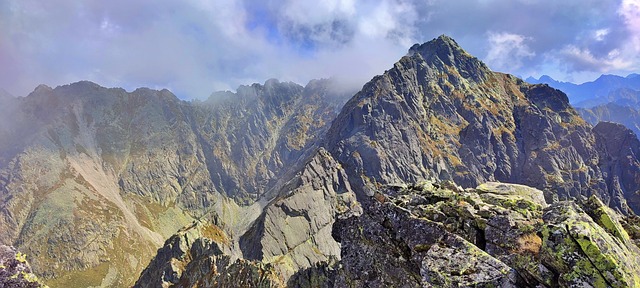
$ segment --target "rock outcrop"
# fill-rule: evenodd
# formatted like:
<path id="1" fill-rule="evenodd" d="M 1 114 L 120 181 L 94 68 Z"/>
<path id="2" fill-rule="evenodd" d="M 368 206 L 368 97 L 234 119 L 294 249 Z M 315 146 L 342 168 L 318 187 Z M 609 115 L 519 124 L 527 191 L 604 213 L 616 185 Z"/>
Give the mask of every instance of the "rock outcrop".
<path id="1" fill-rule="evenodd" d="M 361 213 L 361 208 L 350 186 L 346 173 L 327 151 L 320 149 L 313 158 L 309 160 L 304 168 L 284 186 L 280 197 L 270 204 L 249 230 L 240 239 L 240 247 L 245 258 L 273 264 L 286 281 L 292 275 L 300 270 L 309 268 L 320 263 L 326 263 L 335 258 L 340 259 L 340 247 L 331 236 L 332 227 L 337 217 L 345 217 L 349 215 Z"/>
<path id="2" fill-rule="evenodd" d="M 26 259 L 26 255 L 18 251 L 14 247 L 2 245 L 0 245 L 0 287 L 33 288 L 48 287 L 38 280 L 37 276 L 33 274 L 30 266 Z"/>
<path id="3" fill-rule="evenodd" d="M 640 142 L 637 137 L 632 131 L 621 124 L 606 122 L 600 122 L 593 128 L 600 157 L 600 169 L 602 170 L 607 186 L 621 192 L 621 198 L 616 198 L 612 199 L 613 203 L 619 202 L 613 206 L 623 206 L 625 202 L 634 209 L 635 215 L 640 214 L 640 197 L 638 185 L 640 182 L 640 164 L 638 160 L 640 156 Z"/>
<path id="4" fill-rule="evenodd" d="M 134 287 L 283 287 L 282 282 L 271 265 L 253 261 L 249 261 L 231 256 L 231 240 L 225 232 L 213 224 L 196 221 L 191 225 L 182 229 L 176 234 L 168 239 L 149 265 L 141 274 Z"/>
<path id="5" fill-rule="evenodd" d="M 342 260 L 335 279 L 336 287 L 386 287 L 390 286 L 419 287 L 633 287 L 640 285 L 640 250 L 630 239 L 622 225 L 620 216 L 594 196 L 580 203 L 568 201 L 555 203 L 549 206 L 542 199 L 542 191 L 520 185 L 493 183 L 484 184 L 474 189 L 463 190 L 450 183 L 422 182 L 407 186 L 389 186 L 376 191 L 363 215 L 338 221 L 334 228 L 335 237 L 342 245 Z"/>

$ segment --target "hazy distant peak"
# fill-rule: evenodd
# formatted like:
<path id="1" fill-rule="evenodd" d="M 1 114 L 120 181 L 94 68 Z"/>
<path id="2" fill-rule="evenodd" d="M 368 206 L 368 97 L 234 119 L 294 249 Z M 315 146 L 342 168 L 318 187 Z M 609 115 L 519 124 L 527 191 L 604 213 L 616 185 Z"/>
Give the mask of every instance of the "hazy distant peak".
<path id="1" fill-rule="evenodd" d="M 263 86 L 266 87 L 273 87 L 281 83 L 278 79 L 273 78 L 269 78 L 271 79 L 266 80 Z"/>
<path id="2" fill-rule="evenodd" d="M 640 74 L 634 73 L 630 74 L 625 78 L 630 79 L 635 78 L 640 76 Z"/>
<path id="3" fill-rule="evenodd" d="M 4 89 L 2 88 L 0 88 L 0 98 L 13 98 L 14 96 Z"/>
<path id="4" fill-rule="evenodd" d="M 557 80 L 553 79 L 551 76 L 547 75 L 542 75 L 538 80 L 538 81 L 545 82 L 557 82 Z"/>
<path id="5" fill-rule="evenodd" d="M 32 94 L 35 93 L 37 94 L 49 92 L 53 90 L 52 88 L 44 84 L 41 84 L 37 86 L 32 93 Z"/>

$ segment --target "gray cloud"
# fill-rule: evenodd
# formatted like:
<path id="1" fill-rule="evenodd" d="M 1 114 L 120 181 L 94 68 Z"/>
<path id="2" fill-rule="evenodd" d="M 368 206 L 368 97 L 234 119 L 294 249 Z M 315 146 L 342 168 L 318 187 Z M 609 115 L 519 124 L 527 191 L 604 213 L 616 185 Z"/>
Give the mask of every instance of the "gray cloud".
<path id="1" fill-rule="evenodd" d="M 86 79 L 108 86 L 168 88 L 184 98 L 204 98 L 214 90 L 233 89 L 239 85 L 275 78 L 304 84 L 312 78 L 336 76 L 358 86 L 391 67 L 413 43 L 427 41 L 441 34 L 449 34 L 471 53 L 486 61 L 493 69 L 525 76 L 547 74 L 562 80 L 585 80 L 601 73 L 627 73 L 638 68 L 640 47 L 640 0 L 587 0 L 583 1 L 503 0 L 451 1 L 385 0 L 381 1 L 347 0 L 312 1 L 304 0 L 263 1 L 235 0 L 221 1 L 207 0 L 75 1 L 5 0 L 0 3 L 0 86 L 13 94 L 25 95 L 41 82 L 53 86 Z"/>

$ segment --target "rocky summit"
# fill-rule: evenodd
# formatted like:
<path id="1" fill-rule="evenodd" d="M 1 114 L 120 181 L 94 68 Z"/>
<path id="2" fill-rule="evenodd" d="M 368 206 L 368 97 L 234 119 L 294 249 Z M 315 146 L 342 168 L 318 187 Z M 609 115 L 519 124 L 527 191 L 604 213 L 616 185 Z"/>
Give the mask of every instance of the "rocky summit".
<path id="1" fill-rule="evenodd" d="M 592 127 L 571 107 L 565 93 L 543 84 L 529 84 L 513 76 L 494 72 L 445 35 L 414 47 L 392 67 L 363 86 L 355 95 L 337 90 L 331 80 L 314 80 L 305 86 L 273 80 L 239 88 L 236 93 L 219 91 L 206 101 L 181 102 L 168 91 L 107 89 L 86 81 L 52 89 L 42 85 L 25 98 L 0 98 L 8 109 L 0 117 L 20 120 L 18 125 L 0 128 L 0 205 L 1 244 L 14 245 L 31 256 L 34 271 L 50 286 L 160 287 L 640 287 L 640 205 L 640 143 L 635 135 L 621 125 L 604 122 Z"/>
<path id="2" fill-rule="evenodd" d="M 382 75 L 376 77 L 347 103 L 328 133 L 326 145 L 338 161 L 350 168 L 350 174 L 357 187 L 434 178 L 453 181 L 465 187 L 473 187 L 488 181 L 496 181 L 523 184 L 541 189 L 548 201 L 562 200 L 595 194 L 621 213 L 640 212 L 640 206 L 628 205 L 637 199 L 638 181 L 625 179 L 621 174 L 613 171 L 603 171 L 615 157 L 598 144 L 598 136 L 570 105 L 565 94 L 546 85 L 532 85 L 510 75 L 490 71 L 482 62 L 467 53 L 451 38 L 443 36 L 432 41 L 412 47 L 408 54 Z M 634 154 L 627 159 L 632 163 L 638 163 L 638 155 Z M 623 151 L 636 148 L 624 146 Z M 638 175 L 637 169 L 629 172 Z"/>

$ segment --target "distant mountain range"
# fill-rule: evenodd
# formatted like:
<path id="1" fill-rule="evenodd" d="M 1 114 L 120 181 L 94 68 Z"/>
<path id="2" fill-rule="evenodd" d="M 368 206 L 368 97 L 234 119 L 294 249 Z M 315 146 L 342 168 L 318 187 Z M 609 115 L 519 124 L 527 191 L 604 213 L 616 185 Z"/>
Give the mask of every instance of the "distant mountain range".
<path id="1" fill-rule="evenodd" d="M 525 80 L 530 83 L 543 83 L 560 90 L 567 94 L 571 103 L 586 121 L 595 126 L 602 121 L 608 121 L 622 124 L 633 131 L 636 135 L 640 135 L 640 74 L 633 73 L 625 77 L 614 75 L 603 75 L 594 81 L 578 84 L 558 81 L 546 75 L 542 76 L 538 79 L 530 77 Z"/>
<path id="2" fill-rule="evenodd" d="M 636 135 L 640 135 L 640 112 L 636 106 L 626 106 L 611 102 L 611 103 L 600 105 L 590 108 L 577 108 L 577 110 L 585 120 L 593 125 L 597 125 L 599 122 L 604 121 L 619 123 L 632 130 Z"/>
<path id="3" fill-rule="evenodd" d="M 525 80 L 530 83 L 537 84 L 541 83 L 550 85 L 552 87 L 563 91 L 569 97 L 570 103 L 576 107 L 588 108 L 602 104 L 624 99 L 637 103 L 640 102 L 640 93 L 636 90 L 640 90 L 640 74 L 633 73 L 625 77 L 614 75 L 603 75 L 593 81 L 577 84 L 558 81 L 545 74 L 538 79 L 530 77 Z"/>

